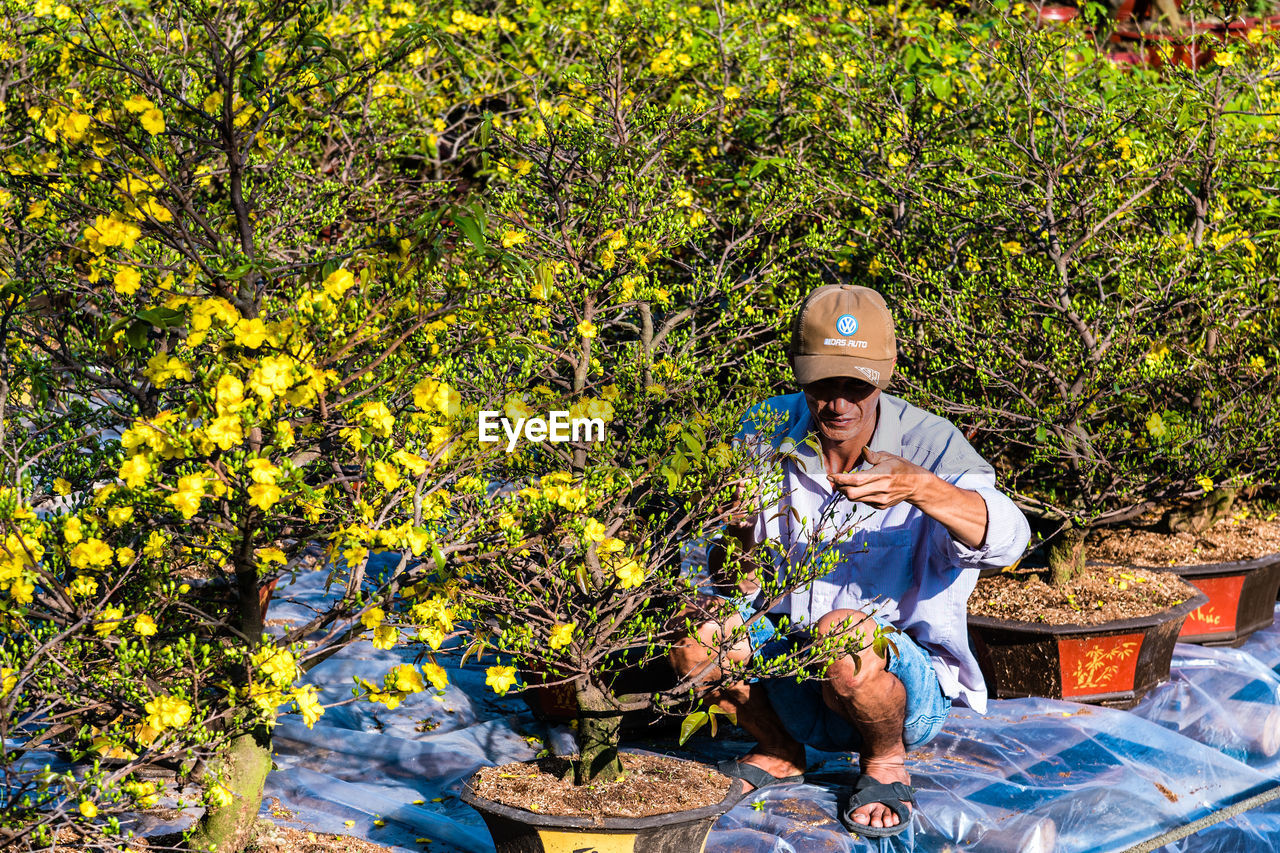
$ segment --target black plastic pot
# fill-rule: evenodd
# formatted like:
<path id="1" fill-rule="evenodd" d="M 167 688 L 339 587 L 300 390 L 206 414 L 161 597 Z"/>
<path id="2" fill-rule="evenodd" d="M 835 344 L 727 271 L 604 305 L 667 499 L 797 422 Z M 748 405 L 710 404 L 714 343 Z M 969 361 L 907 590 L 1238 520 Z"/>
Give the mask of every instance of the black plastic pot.
<path id="1" fill-rule="evenodd" d="M 1038 696 L 1122 708 L 1132 707 L 1154 686 L 1168 678 L 1173 649 L 1186 616 L 1209 600 L 1203 593 L 1175 607 L 1149 616 L 1103 623 L 1095 626 L 1069 625 L 1057 626 L 969 615 L 968 620 L 970 640 L 991 694 L 999 698 Z"/>
<path id="2" fill-rule="evenodd" d="M 1189 614 L 1179 636 L 1179 642 L 1197 643 L 1209 646 L 1239 646 L 1254 632 L 1273 624 L 1275 603 L 1280 586 L 1280 552 L 1252 560 L 1152 570 L 1174 572 L 1208 596 L 1208 602 Z"/>
<path id="3" fill-rule="evenodd" d="M 720 803 L 699 809 L 640 818 L 547 815 L 504 805 L 479 796 L 474 792 L 473 779 L 467 779 L 460 799 L 480 812 L 492 836 L 498 853 L 648 853 L 700 853 L 705 850 L 706 838 L 717 819 L 734 806 L 743 795 L 742 780 L 734 779 L 727 795 Z"/>

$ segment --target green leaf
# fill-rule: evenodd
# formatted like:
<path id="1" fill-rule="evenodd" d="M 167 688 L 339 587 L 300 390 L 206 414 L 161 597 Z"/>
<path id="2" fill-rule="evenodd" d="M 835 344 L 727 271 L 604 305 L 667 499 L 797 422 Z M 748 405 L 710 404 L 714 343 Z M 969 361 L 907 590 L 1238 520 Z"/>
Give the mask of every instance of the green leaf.
<path id="1" fill-rule="evenodd" d="M 680 735 L 678 742 L 679 745 L 683 746 L 693 734 L 697 732 L 702 726 L 707 724 L 710 718 L 708 713 L 703 711 L 698 711 L 692 713 L 686 717 L 681 726 Z"/>
<path id="2" fill-rule="evenodd" d="M 431 554 L 437 569 L 443 571 L 446 564 L 445 556 L 437 543 L 433 542 Z"/>
<path id="3" fill-rule="evenodd" d="M 486 252 L 487 250 L 484 236 L 480 226 L 474 218 L 456 213 L 450 217 L 458 227 L 480 252 Z"/>
<path id="4" fill-rule="evenodd" d="M 934 75 L 930 82 L 930 88 L 938 99 L 945 101 L 949 99 L 953 91 L 953 87 L 948 75 L 944 74 Z"/>

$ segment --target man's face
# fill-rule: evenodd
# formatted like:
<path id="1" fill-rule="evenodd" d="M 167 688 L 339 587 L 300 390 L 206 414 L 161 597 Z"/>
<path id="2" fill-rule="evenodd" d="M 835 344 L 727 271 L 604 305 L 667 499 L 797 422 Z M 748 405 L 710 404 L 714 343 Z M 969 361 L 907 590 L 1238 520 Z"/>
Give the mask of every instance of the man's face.
<path id="1" fill-rule="evenodd" d="M 873 385 L 862 380 L 848 377 L 834 377 L 801 386 L 816 428 L 822 437 L 833 443 L 839 443 L 856 437 L 865 430 L 868 436 L 874 427 L 880 390 Z"/>

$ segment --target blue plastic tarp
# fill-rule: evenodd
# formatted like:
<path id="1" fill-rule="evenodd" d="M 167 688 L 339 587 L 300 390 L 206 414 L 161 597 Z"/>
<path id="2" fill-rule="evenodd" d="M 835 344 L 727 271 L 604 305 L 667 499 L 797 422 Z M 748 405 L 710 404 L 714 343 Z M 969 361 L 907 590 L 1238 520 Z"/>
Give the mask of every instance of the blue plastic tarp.
<path id="1" fill-rule="evenodd" d="M 765 789 L 749 796 L 719 820 L 708 841 L 709 853 L 813 853 L 817 851 L 988 851 L 992 853 L 1118 853 L 1280 785 L 1280 629 L 1256 633 L 1240 650 L 1177 645 L 1170 681 L 1158 687 L 1131 712 L 1042 699 L 994 700 L 987 716 L 957 708 L 940 735 L 908 758 L 920 806 L 908 832 L 892 840 L 853 838 L 835 819 L 837 792 L 853 778 L 851 756 L 810 751 L 806 784 Z M 479 816 L 456 798 L 463 780 L 478 767 L 532 758 L 548 740 L 564 739 L 564 732 L 548 732 L 517 696 L 497 697 L 484 684 L 484 668 L 473 663 L 450 670 L 450 685 L 440 698 L 427 693 L 410 696 L 395 710 L 363 701 L 332 708 L 309 730 L 295 714 L 283 717 L 275 732 L 277 770 L 269 776 L 267 795 L 294 815 L 281 823 L 362 837 L 403 851 L 486 853 L 494 848 Z M 1280 807 L 1272 804 L 1246 812 L 1160 848 L 1167 853 L 1220 853 L 1280 849 Z M 413 649 L 380 650 L 359 641 L 313 669 L 308 676 L 326 704 L 350 700 L 354 674 L 376 682 L 391 667 L 414 659 Z M 325 601 L 323 572 L 302 576 L 278 592 L 269 616 L 277 627 L 304 620 Z M 696 739 L 680 751 L 672 739 L 642 741 L 638 746 L 710 761 L 744 752 L 751 745 L 730 733 Z"/>

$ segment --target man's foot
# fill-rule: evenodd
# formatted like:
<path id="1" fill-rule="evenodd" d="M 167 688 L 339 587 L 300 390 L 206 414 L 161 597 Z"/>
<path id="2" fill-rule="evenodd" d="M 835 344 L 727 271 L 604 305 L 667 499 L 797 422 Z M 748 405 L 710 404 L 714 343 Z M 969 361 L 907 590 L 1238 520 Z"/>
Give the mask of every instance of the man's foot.
<path id="1" fill-rule="evenodd" d="M 897 782 L 910 785 L 910 776 L 906 770 L 905 763 L 900 760 L 892 761 L 862 760 L 861 765 L 862 776 L 871 778 L 874 782 L 887 784 Z M 879 802 L 861 804 L 851 815 L 852 823 L 875 828 L 890 828 L 901 824 L 898 814 L 886 805 Z M 911 805 L 903 803 L 909 814 Z"/>
<path id="2" fill-rule="evenodd" d="M 722 762 L 721 772 L 745 780 L 747 793 L 766 784 L 771 784 L 769 777 L 777 781 L 797 782 L 802 781 L 805 761 L 803 746 L 799 746 L 797 750 L 785 750 L 771 751 L 758 747 L 735 761 Z M 755 768 L 768 776 L 761 776 L 743 768 Z"/>

